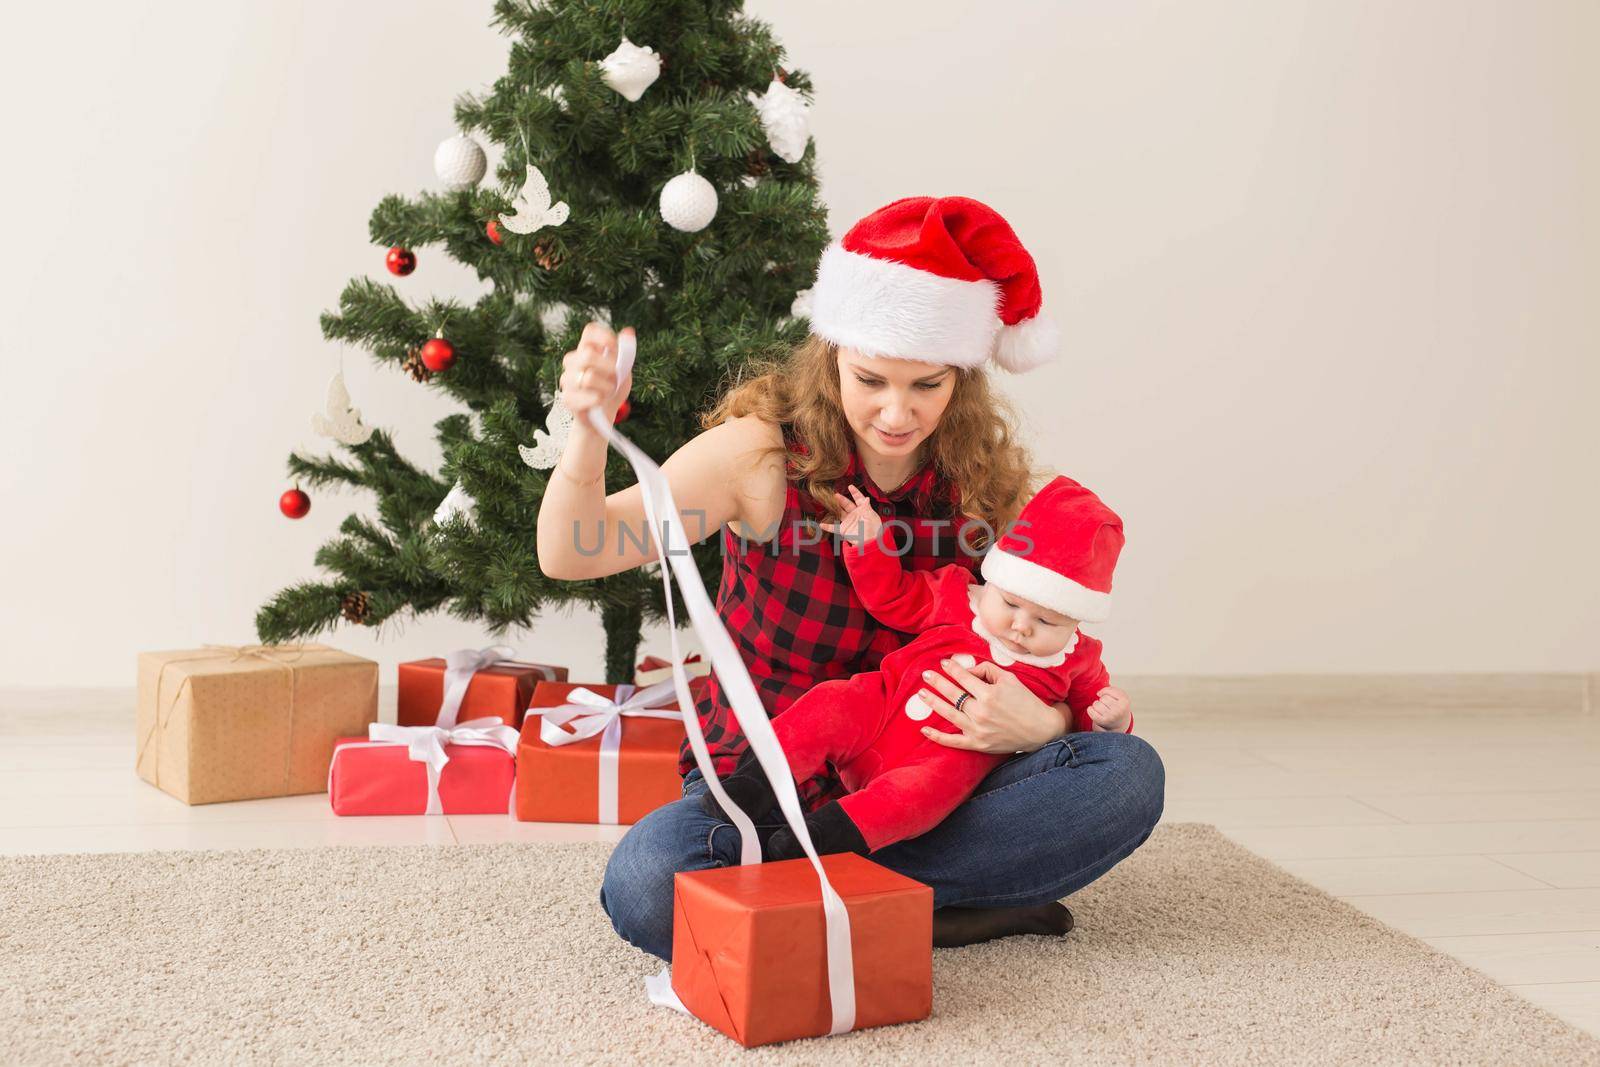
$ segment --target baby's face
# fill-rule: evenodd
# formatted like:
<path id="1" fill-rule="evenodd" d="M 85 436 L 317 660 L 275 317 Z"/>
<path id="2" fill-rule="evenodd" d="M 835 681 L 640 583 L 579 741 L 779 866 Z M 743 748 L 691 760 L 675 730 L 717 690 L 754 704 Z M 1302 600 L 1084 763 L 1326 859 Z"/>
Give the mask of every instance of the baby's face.
<path id="1" fill-rule="evenodd" d="M 983 625 L 1013 652 L 1039 656 L 1050 656 L 1062 650 L 1077 630 L 1078 621 L 1005 591 L 993 584 L 981 585 L 977 606 L 978 615 Z"/>

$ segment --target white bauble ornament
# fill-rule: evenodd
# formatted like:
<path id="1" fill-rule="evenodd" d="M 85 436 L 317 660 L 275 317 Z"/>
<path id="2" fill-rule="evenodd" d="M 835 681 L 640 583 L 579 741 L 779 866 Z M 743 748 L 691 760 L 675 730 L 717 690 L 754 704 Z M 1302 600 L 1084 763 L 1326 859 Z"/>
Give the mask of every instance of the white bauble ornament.
<path id="1" fill-rule="evenodd" d="M 604 82 L 630 102 L 637 102 L 648 87 L 659 77 L 661 66 L 659 57 L 650 46 L 636 46 L 624 36 L 616 49 L 599 62 Z"/>
<path id="2" fill-rule="evenodd" d="M 686 232 L 696 232 L 705 228 L 712 220 L 717 212 L 718 198 L 714 187 L 707 179 L 692 171 L 678 175 L 667 182 L 660 195 L 660 212 L 664 220 L 676 229 Z"/>
<path id="3" fill-rule="evenodd" d="M 364 443 L 372 436 L 373 429 L 362 423 L 359 410 L 353 408 L 341 373 L 335 374 L 330 382 L 324 413 L 313 414 L 312 423 L 314 431 L 320 435 L 331 438 L 343 444 L 352 446 Z"/>
<path id="4" fill-rule="evenodd" d="M 808 288 L 798 292 L 791 305 L 790 314 L 793 318 L 810 320 L 812 310 L 812 289 Z"/>
<path id="5" fill-rule="evenodd" d="M 547 470 L 554 467 L 563 452 L 575 421 L 575 416 L 557 397 L 548 413 L 546 430 L 534 432 L 535 444 L 531 447 L 518 445 L 519 454 L 526 465 L 537 470 Z"/>
<path id="6" fill-rule="evenodd" d="M 487 159 L 483 149 L 476 141 L 464 135 L 457 135 L 440 143 L 434 157 L 434 165 L 437 177 L 448 186 L 455 189 L 473 188 L 484 177 L 487 167 Z"/>
<path id="7" fill-rule="evenodd" d="M 470 523 L 477 503 L 465 490 L 458 480 L 437 508 L 433 516 L 433 522 L 438 526 L 452 519 L 459 517 Z"/>
<path id="8" fill-rule="evenodd" d="M 514 215 L 501 213 L 498 218 L 503 226 L 515 233 L 525 235 L 530 234 L 545 226 L 559 226 L 568 218 L 569 208 L 565 202 L 552 203 L 552 198 L 547 181 L 537 167 L 528 164 L 525 183 L 513 203 Z"/>
<path id="9" fill-rule="evenodd" d="M 774 78 L 762 97 L 750 91 L 747 96 L 759 114 L 772 151 L 788 163 L 796 163 L 803 157 L 809 136 L 809 105 L 802 95 Z"/>

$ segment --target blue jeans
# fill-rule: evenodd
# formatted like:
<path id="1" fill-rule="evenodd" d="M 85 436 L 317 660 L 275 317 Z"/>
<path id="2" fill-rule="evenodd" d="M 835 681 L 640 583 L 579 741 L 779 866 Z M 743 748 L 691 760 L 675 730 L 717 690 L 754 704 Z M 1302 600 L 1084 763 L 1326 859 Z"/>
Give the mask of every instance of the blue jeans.
<path id="1" fill-rule="evenodd" d="M 1060 899 L 1094 881 L 1146 841 L 1164 810 L 1164 765 L 1150 744 L 1136 735 L 1085 732 L 1067 735 L 1034 752 L 1013 757 L 989 773 L 971 797 L 929 833 L 878 850 L 872 860 L 934 888 L 934 906 L 995 907 L 1035 905 Z M 601 888 L 601 903 L 617 932 L 628 942 L 664 959 L 671 958 L 674 873 L 735 865 L 739 862 L 739 833 L 731 823 L 701 811 L 700 796 L 707 788 L 696 769 L 685 777 L 683 798 L 654 811 L 630 828 L 611 855 Z M 763 841 L 783 822 L 777 809 L 757 827 Z"/>

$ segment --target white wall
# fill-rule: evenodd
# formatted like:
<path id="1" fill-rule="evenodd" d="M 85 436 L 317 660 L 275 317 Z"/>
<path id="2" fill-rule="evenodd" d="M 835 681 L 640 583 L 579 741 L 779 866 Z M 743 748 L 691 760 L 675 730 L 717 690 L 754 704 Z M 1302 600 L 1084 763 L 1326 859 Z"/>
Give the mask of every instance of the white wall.
<path id="1" fill-rule="evenodd" d="M 1006 3 L 760 1 L 751 10 L 771 21 L 820 89 L 813 121 L 836 230 L 890 198 L 919 193 L 976 195 L 1006 212 L 1040 261 L 1048 301 L 1070 338 L 1063 363 L 1012 383 L 1040 459 L 1096 487 L 1129 524 L 1116 621 L 1101 628 L 1113 669 L 1130 672 L 1591 670 L 1600 666 L 1600 564 L 1592 547 L 1600 513 L 1600 327 L 1594 294 L 1600 278 L 1600 80 L 1590 59 L 1600 6 L 1573 2 Z M 300 524 L 277 516 L 286 451 L 319 446 L 306 425 L 340 356 L 316 326 L 350 275 L 386 276 L 365 224 L 380 195 L 431 185 L 431 150 L 451 130 L 451 99 L 502 74 L 506 43 L 486 26 L 489 7 L 394 0 L 295 5 L 187 0 L 160 5 L 31 6 L 10 18 L 11 55 L 0 70 L 9 152 L 1 172 L 0 345 L 5 354 L 3 592 L 0 684 L 130 684 L 136 650 L 252 639 L 250 616 L 271 590 L 310 573 L 310 556 L 357 500 L 323 491 Z M 431 426 L 450 406 L 350 349 L 343 366 L 359 405 L 420 461 L 436 462 Z M 434 618 L 383 634 L 342 630 L 333 641 L 388 662 L 482 641 L 474 627 Z M 553 620 L 518 638 L 523 651 L 598 676 L 600 631 Z M 472 277 L 426 248 L 406 293 L 474 293 Z"/>

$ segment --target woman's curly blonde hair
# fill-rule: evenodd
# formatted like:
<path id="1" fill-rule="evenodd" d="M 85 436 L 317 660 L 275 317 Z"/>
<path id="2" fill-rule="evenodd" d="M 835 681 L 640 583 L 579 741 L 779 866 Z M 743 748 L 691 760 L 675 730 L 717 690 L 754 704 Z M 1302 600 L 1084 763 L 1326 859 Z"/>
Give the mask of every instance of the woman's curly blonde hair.
<path id="1" fill-rule="evenodd" d="M 836 517 L 840 510 L 834 498 L 835 485 L 848 466 L 853 434 L 843 414 L 836 345 L 813 334 L 786 353 L 753 360 L 701 420 L 703 430 L 748 414 L 777 425 L 788 424 L 808 452 L 788 455 L 790 475 L 828 514 Z M 991 389 L 987 373 L 981 368 L 957 368 L 951 398 L 921 455 L 934 458 L 936 469 L 959 492 L 959 514 L 982 523 L 997 535 L 1005 530 L 1043 479 L 1033 468 L 1026 448 L 1017 441 L 1016 415 L 1008 400 Z M 785 446 L 770 448 L 764 455 L 788 452 Z M 981 527 L 975 536 L 988 540 Z M 987 546 L 969 541 L 974 550 Z"/>

